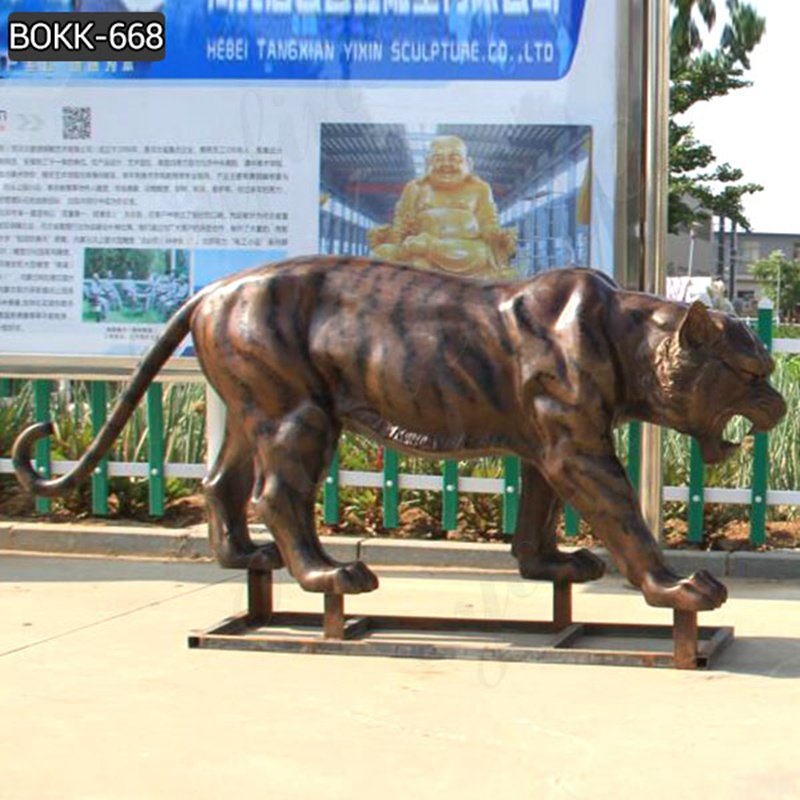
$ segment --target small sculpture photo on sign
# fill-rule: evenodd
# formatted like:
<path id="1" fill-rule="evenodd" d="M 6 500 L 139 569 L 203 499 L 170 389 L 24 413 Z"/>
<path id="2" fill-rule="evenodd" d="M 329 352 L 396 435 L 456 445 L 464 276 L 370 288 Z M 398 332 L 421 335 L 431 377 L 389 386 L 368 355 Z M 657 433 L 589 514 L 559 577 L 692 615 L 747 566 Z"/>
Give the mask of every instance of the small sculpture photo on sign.
<path id="1" fill-rule="evenodd" d="M 326 124 L 321 125 L 320 252 L 341 255 L 365 255 L 390 261 L 414 264 L 420 268 L 485 279 L 529 276 L 556 267 L 589 265 L 592 169 L 592 131 L 590 126 L 563 125 L 410 124 Z"/>
<path id="2" fill-rule="evenodd" d="M 161 324 L 167 321 L 189 296 L 190 286 L 190 253 L 186 250 L 118 248 L 86 248 L 84 256 L 82 318 L 84 322 L 127 324 Z"/>

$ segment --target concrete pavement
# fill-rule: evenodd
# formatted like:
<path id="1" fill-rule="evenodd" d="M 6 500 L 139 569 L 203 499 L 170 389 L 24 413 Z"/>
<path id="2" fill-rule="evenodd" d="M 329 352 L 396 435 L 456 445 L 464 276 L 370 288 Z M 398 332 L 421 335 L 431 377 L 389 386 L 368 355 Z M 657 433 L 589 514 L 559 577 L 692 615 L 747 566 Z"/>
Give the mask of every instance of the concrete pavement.
<path id="1" fill-rule="evenodd" d="M 426 798 L 624 798 L 645 795 L 650 800 L 680 796 L 785 800 L 800 798 L 800 583 L 730 579 L 731 600 L 717 612 L 701 615 L 701 624 L 736 626 L 736 639 L 710 673 L 611 667 L 314 656 L 187 649 L 186 634 L 242 610 L 245 600 L 244 577 L 201 562 L 31 556 L 0 554 L 0 798 L 193 798 Z M 407 570 L 383 566 L 379 592 L 348 600 L 348 611 L 543 618 L 550 612 L 550 587 L 495 573 Z M 649 608 L 617 578 L 575 589 L 576 619 L 669 623 L 669 612 Z M 319 611 L 320 598 L 300 592 L 294 584 L 278 582 L 276 596 L 280 608 Z"/>

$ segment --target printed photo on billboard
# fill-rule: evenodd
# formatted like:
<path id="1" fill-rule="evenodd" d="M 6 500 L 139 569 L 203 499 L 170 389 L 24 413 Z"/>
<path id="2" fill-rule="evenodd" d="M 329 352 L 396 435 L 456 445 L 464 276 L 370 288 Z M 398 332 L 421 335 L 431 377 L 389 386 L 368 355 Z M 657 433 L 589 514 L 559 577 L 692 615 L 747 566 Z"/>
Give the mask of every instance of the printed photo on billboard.
<path id="1" fill-rule="evenodd" d="M 184 250 L 121 248 L 86 248 L 84 253 L 82 321 L 86 322 L 127 324 L 163 324 L 189 296 L 190 278 L 189 252 Z"/>
<path id="2" fill-rule="evenodd" d="M 590 238 L 592 129 L 588 126 L 569 125 L 365 124 L 325 124 L 321 125 L 320 252 L 365 255 L 478 278 L 525 276 L 560 266 L 589 266 Z"/>

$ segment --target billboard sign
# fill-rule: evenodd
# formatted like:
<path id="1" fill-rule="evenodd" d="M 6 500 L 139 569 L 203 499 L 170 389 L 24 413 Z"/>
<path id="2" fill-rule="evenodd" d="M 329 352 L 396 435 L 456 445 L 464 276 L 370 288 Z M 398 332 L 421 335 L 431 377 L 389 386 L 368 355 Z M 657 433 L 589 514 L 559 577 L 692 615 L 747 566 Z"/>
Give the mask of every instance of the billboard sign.
<path id="1" fill-rule="evenodd" d="M 128 0 L 10 0 L 0 10 L 0 368 L 18 374 L 32 358 L 136 358 L 157 338 L 166 318 L 193 292 L 220 276 L 269 260 L 308 253 L 370 254 L 481 278 L 505 278 L 576 263 L 613 272 L 619 163 L 620 67 L 627 3 L 598 0 Z M 162 61 L 16 62 L 7 58 L 7 14 L 18 12 L 160 12 L 164 14 L 167 52 Z"/>

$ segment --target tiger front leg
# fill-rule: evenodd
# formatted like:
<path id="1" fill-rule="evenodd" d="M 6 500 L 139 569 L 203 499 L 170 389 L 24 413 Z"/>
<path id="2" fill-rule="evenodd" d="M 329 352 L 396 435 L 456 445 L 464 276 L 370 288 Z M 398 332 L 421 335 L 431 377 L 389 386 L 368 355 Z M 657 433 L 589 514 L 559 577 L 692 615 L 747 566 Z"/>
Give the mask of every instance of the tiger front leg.
<path id="1" fill-rule="evenodd" d="M 556 531 L 563 505 L 558 496 L 536 466 L 528 461 L 522 461 L 520 505 L 516 529 L 512 543 L 512 553 L 517 559 L 521 576 L 527 579 L 550 581 L 556 583 L 581 583 L 598 579 L 604 574 L 605 566 L 603 561 L 586 548 L 569 553 L 558 550 Z"/>
<path id="2" fill-rule="evenodd" d="M 550 453 L 541 466 L 545 476 L 564 501 L 571 503 L 590 524 L 594 532 L 604 543 L 622 572 L 632 584 L 638 587 L 649 605 L 687 611 L 712 610 L 722 605 L 727 598 L 727 588 L 705 570 L 684 579 L 666 565 L 661 551 L 643 519 L 637 498 L 621 464 L 612 450 L 579 453 L 572 444 L 563 444 Z"/>

